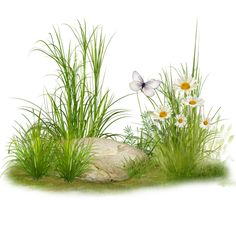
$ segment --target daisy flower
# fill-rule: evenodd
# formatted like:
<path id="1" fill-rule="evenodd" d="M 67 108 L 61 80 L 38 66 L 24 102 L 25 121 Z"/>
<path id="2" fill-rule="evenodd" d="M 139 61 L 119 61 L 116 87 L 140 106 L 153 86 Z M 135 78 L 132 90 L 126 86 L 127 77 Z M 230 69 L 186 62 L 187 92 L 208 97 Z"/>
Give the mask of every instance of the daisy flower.
<path id="1" fill-rule="evenodd" d="M 186 118 L 183 114 L 178 114 L 180 115 L 176 115 L 176 121 L 175 125 L 180 128 L 184 127 L 187 123 L 187 119 Z"/>
<path id="2" fill-rule="evenodd" d="M 196 82 L 192 77 L 191 75 L 184 74 L 181 78 L 177 79 L 176 83 L 175 84 L 176 89 L 180 91 L 181 92 L 187 93 L 192 91 L 196 86 Z"/>
<path id="3" fill-rule="evenodd" d="M 157 110 L 152 113 L 152 115 L 156 121 L 157 120 L 163 121 L 169 118 L 171 114 L 171 112 L 172 112 L 170 107 L 166 106 L 161 106 L 157 108 Z"/>
<path id="4" fill-rule="evenodd" d="M 201 128 L 206 129 L 210 127 L 211 123 L 211 119 L 207 117 L 208 118 L 203 118 L 201 121 L 200 126 Z"/>
<path id="5" fill-rule="evenodd" d="M 184 104 L 189 105 L 187 106 L 193 107 L 202 106 L 204 104 L 204 100 L 202 98 L 194 97 L 188 97 L 184 100 Z"/>

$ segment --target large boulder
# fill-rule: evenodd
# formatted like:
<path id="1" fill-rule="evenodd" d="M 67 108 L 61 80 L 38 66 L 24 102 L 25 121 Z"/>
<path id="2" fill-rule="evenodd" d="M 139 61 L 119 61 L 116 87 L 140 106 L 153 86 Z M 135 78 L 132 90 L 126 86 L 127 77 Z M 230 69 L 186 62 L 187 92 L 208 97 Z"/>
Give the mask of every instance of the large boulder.
<path id="1" fill-rule="evenodd" d="M 91 145 L 91 150 L 92 156 L 90 165 L 88 170 L 80 179 L 91 182 L 105 182 L 120 181 L 125 180 L 129 178 L 127 171 L 125 168 L 129 160 L 141 160 L 147 158 L 144 152 L 127 144 L 112 140 L 101 138 L 85 138 L 80 141 L 85 145 Z"/>

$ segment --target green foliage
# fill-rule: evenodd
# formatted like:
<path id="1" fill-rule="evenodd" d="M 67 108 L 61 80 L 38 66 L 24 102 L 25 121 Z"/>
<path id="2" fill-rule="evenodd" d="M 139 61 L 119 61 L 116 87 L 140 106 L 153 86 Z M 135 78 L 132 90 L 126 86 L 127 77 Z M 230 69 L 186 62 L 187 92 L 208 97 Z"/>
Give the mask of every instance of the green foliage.
<path id="1" fill-rule="evenodd" d="M 200 98 L 202 88 L 205 81 L 200 74 L 197 43 L 197 30 L 196 35 L 194 49 L 193 65 L 191 69 L 186 65 L 182 65 L 179 70 L 171 66 L 168 70 L 163 70 L 160 76 L 162 82 L 156 93 L 156 98 L 147 97 L 147 98 L 154 110 L 145 112 L 141 114 L 142 122 L 141 126 L 134 135 L 130 127 L 125 129 L 125 142 L 140 148 L 156 160 L 160 168 L 168 177 L 175 178 L 192 177 L 198 175 L 195 173 L 201 173 L 200 168 L 205 162 L 210 160 L 215 157 L 218 157 L 225 144 L 223 133 L 219 126 L 220 121 L 219 109 L 212 114 L 212 109 L 206 114 Z M 182 85 L 178 87 L 178 81 L 182 81 Z M 186 91 L 191 85 L 192 89 L 186 92 Z M 180 116 L 184 118 L 180 122 L 179 118 Z M 196 105 L 191 103 L 196 101 Z M 136 168 L 139 172 L 143 171 Z M 140 103 L 138 98 L 139 107 Z"/>
<path id="2" fill-rule="evenodd" d="M 34 50 L 41 52 L 46 55 L 56 63 L 57 67 L 57 82 L 58 86 L 53 93 L 46 91 L 45 96 L 45 102 L 42 113 L 42 118 L 49 132 L 55 137 L 64 139 L 68 137 L 72 139 L 76 138 L 91 137 L 111 137 L 115 136 L 106 130 L 115 122 L 124 117 L 125 109 L 113 109 L 114 105 L 122 98 L 115 100 L 108 90 L 104 91 L 103 86 L 103 82 L 102 67 L 107 47 L 110 41 L 107 42 L 105 37 L 101 28 L 95 27 L 89 34 L 86 23 L 82 24 L 78 21 L 78 29 L 67 25 L 75 39 L 75 44 L 73 47 L 71 41 L 67 46 L 62 37 L 60 30 L 54 29 L 53 33 L 49 33 L 50 37 L 49 41 L 40 40 L 39 42 L 43 46 Z M 25 108 L 26 111 L 31 111 L 32 105 L 35 111 L 40 109 L 36 104 L 30 103 Z"/>
<path id="3" fill-rule="evenodd" d="M 47 175 L 55 174 L 67 181 L 70 182 L 84 173 L 88 168 L 91 158 L 90 146 L 83 146 L 77 141 L 69 139 L 57 140 L 49 134 L 47 128 L 41 123 L 41 119 L 39 117 L 37 122 L 33 123 L 25 116 L 28 123 L 26 128 L 24 128 L 19 124 L 17 125 L 21 128 L 17 129 L 16 128 L 17 134 L 12 138 L 9 149 L 9 155 L 11 158 L 10 162 L 11 166 L 22 170 L 34 179 L 39 179 Z"/>
<path id="4" fill-rule="evenodd" d="M 72 182 L 75 178 L 80 176 L 88 170 L 89 165 L 91 157 L 91 153 L 90 151 L 91 147 L 81 145 L 77 140 L 77 142 L 72 140 L 66 139 L 68 140 L 63 140 L 63 142 L 59 144 L 56 150 L 55 155 L 55 167 L 56 171 L 60 177 L 64 179 L 65 181 Z"/>
<path id="5" fill-rule="evenodd" d="M 169 176 L 182 177 L 186 176 L 187 177 L 191 176 L 202 160 L 211 158 L 213 154 L 222 146 L 218 146 L 216 141 L 220 135 L 217 128 L 219 117 L 214 120 L 218 111 L 213 115 L 212 120 L 215 127 L 207 128 L 201 128 L 200 123 L 203 115 L 201 107 L 194 107 L 194 108 L 183 105 L 183 99 L 187 97 L 182 98 L 180 94 L 176 93 L 173 83 L 171 73 L 163 72 L 164 76 L 162 76 L 163 85 L 160 90 L 165 99 L 165 105 L 168 105 L 172 111 L 171 117 L 164 121 L 156 121 L 156 130 L 153 134 L 156 141 L 156 146 L 154 150 L 154 154 L 157 158 L 160 166 Z M 181 113 L 186 117 L 187 126 L 180 128 L 176 126 L 176 116 Z M 196 90 L 191 92 L 191 96 L 198 96 L 200 95 L 198 87 Z M 183 69 L 183 74 L 187 74 L 187 66 L 185 71 Z M 194 79 L 200 81 L 199 77 Z"/>
<path id="6" fill-rule="evenodd" d="M 32 123 L 27 119 L 28 124 L 26 128 L 25 128 L 19 124 L 19 128 L 16 129 L 17 133 L 12 139 L 9 149 L 9 153 L 11 158 L 12 165 L 16 166 L 24 171 L 34 179 L 38 179 L 48 174 L 51 164 L 53 160 L 53 156 L 54 144 L 52 140 L 44 130 L 40 118 L 36 123 Z"/>
<path id="7" fill-rule="evenodd" d="M 46 91 L 43 96 L 44 102 L 42 107 L 29 101 L 23 100 L 28 103 L 21 108 L 28 113 L 25 116 L 29 123 L 26 130 L 19 124 L 21 128 L 17 136 L 13 138 L 10 150 L 14 157 L 13 166 L 19 166 L 32 177 L 37 179 L 48 173 L 50 167 L 52 167 L 52 174 L 56 171 L 59 176 L 70 182 L 86 171 L 90 160 L 89 156 L 90 148 L 79 146 L 73 141 L 86 137 L 103 137 L 112 138 L 117 135 L 108 132 L 108 128 L 115 122 L 124 117 L 125 109 L 113 109 L 114 105 L 122 98 L 116 99 L 111 95 L 109 90 L 104 91 L 103 84 L 103 73 L 102 68 L 103 62 L 109 43 L 103 33 L 102 27 L 94 27 L 91 33 L 88 31 L 86 23 L 82 24 L 78 20 L 78 27 L 74 28 L 68 25 L 67 26 L 72 34 L 74 41 L 67 43 L 63 38 L 59 29 L 54 28 L 53 33 L 49 33 L 49 41 L 39 40 L 38 42 L 42 47 L 34 49 L 46 55 L 56 63 L 57 69 L 56 77 L 57 87 L 53 92 Z M 30 124 L 30 117 L 32 116 L 38 120 L 38 124 Z M 54 149 L 53 143 L 57 144 Z"/>
<path id="8" fill-rule="evenodd" d="M 155 126 L 152 121 L 148 112 L 141 114 L 142 126 L 137 128 L 135 133 L 130 126 L 126 126 L 124 130 L 124 134 L 125 133 L 123 142 L 140 149 L 144 151 L 147 155 L 151 156 L 155 147 L 155 143 L 153 139 L 152 134 L 155 129 Z"/>
<path id="9" fill-rule="evenodd" d="M 80 179 L 76 179 L 72 182 L 68 184 L 68 182 L 62 179 L 55 176 L 46 176 L 45 178 L 35 181 L 23 172 L 17 168 L 11 168 L 7 173 L 8 176 L 12 183 L 20 185 L 31 186 L 42 190 L 59 191 L 80 191 L 88 193 L 88 191 L 91 193 L 103 193 L 109 191 L 116 193 L 120 191 L 137 190 L 143 188 L 147 188 L 154 187 L 155 189 L 160 188 L 164 185 L 165 186 L 179 184 L 190 180 L 193 181 L 209 181 L 214 180 L 215 177 L 220 177 L 222 180 L 227 177 L 227 170 L 223 162 L 211 162 L 207 163 L 203 162 L 196 171 L 192 177 L 187 179 L 183 178 L 169 178 L 163 173 L 161 169 L 157 167 L 148 169 L 143 174 L 143 169 L 141 169 L 142 172 L 141 179 L 138 171 L 138 175 L 133 175 L 134 178 L 129 178 L 128 180 L 122 181 L 105 183 L 101 183 L 85 182 Z"/>
<path id="10" fill-rule="evenodd" d="M 214 160 L 213 162 L 211 159 L 211 161 L 200 163 L 202 164 L 198 166 L 193 174 L 194 177 L 208 178 L 211 177 L 226 177 L 228 174 L 228 172 L 227 168 L 223 162 Z"/>
<path id="11" fill-rule="evenodd" d="M 132 178 L 139 178 L 143 177 L 146 173 L 156 167 L 156 165 L 155 160 L 150 157 L 143 159 L 137 159 L 133 160 L 131 159 L 127 160 L 126 164 L 125 165 L 125 169 L 127 172 L 129 177 Z"/>
<path id="12" fill-rule="evenodd" d="M 110 91 L 103 88 L 103 72 L 102 67 L 107 48 L 109 44 L 100 27 L 93 28 L 92 33 L 88 31 L 86 23 L 82 24 L 78 21 L 78 29 L 67 25 L 75 41 L 66 43 L 62 37 L 60 29 L 54 29 L 53 33 L 49 33 L 49 41 L 40 40 L 41 47 L 34 50 L 44 53 L 57 64 L 56 80 L 58 87 L 52 92 L 46 91 L 44 95 L 44 102 L 43 107 L 28 101 L 28 105 L 23 107 L 27 114 L 36 118 L 37 122 L 31 122 L 29 116 L 24 115 L 27 120 L 26 129 L 20 123 L 16 134 L 12 139 L 9 150 L 12 166 L 22 171 L 34 179 L 38 179 L 51 173 L 62 178 L 67 182 L 71 182 L 88 170 L 91 157 L 91 147 L 82 145 L 80 139 L 86 137 L 100 137 L 113 138 L 116 134 L 109 133 L 108 129 L 112 124 L 125 116 L 125 109 L 113 109 L 117 102 L 124 97 L 115 100 Z M 222 137 L 223 129 L 219 125 L 220 121 L 219 109 L 212 115 L 211 109 L 206 116 L 203 106 L 191 106 L 187 96 L 199 98 L 204 82 L 200 74 L 198 63 L 197 33 L 196 29 L 193 63 L 191 70 L 188 65 L 182 65 L 179 70 L 172 67 L 167 70 L 163 70 L 160 76 L 162 82 L 156 94 L 156 99 L 146 97 L 155 111 L 141 112 L 142 125 L 134 133 L 129 125 L 125 129 L 125 142 L 143 150 L 150 157 L 146 160 L 137 160 L 127 163 L 126 168 L 130 177 L 142 177 L 155 168 L 168 177 L 174 178 L 220 176 L 225 174 L 224 166 L 220 163 L 215 165 L 207 165 L 214 157 L 218 157 L 225 143 Z M 184 79 L 191 84 L 192 79 L 195 83 L 192 90 L 187 93 L 182 93 L 176 89 L 176 79 Z M 184 125 L 177 125 L 179 114 L 186 119 Z M 210 118 L 209 127 L 202 122 L 203 117 Z M 139 107 L 141 111 L 141 105 L 138 98 Z"/>

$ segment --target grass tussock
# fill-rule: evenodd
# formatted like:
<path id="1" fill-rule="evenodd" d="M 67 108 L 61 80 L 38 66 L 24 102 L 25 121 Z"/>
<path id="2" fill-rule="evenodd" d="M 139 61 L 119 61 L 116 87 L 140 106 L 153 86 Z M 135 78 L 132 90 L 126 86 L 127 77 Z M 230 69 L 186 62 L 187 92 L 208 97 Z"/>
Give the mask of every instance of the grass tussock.
<path id="1" fill-rule="evenodd" d="M 224 124 L 222 124 L 222 119 L 219 112 L 220 108 L 214 111 L 211 109 L 206 112 L 205 105 L 205 101 L 202 99 L 201 94 L 205 80 L 201 75 L 199 67 L 199 57 L 197 41 L 197 28 L 196 31 L 193 61 L 192 67 L 182 64 L 179 69 L 171 66 L 170 68 L 164 70 L 159 74 L 160 80 L 149 80 L 146 83 L 136 70 L 133 74 L 133 80 L 130 84 L 130 88 L 137 92 L 137 98 L 140 109 L 142 123 L 135 133 L 129 126 L 125 128 L 125 135 L 124 142 L 141 149 L 150 157 L 151 162 L 155 162 L 156 164 L 166 176 L 173 179 L 190 178 L 198 176 L 202 176 L 222 174 L 221 165 L 216 166 L 212 169 L 205 168 L 207 163 L 218 158 L 228 142 L 232 141 L 232 136 L 227 131 L 224 136 Z M 129 169 L 130 175 L 141 173 L 147 168 L 145 164 L 132 163 Z M 143 110 L 139 97 L 139 93 L 143 93 L 152 109 L 148 110 L 146 103 Z"/>
<path id="2" fill-rule="evenodd" d="M 41 122 L 39 118 L 36 123 L 32 123 L 26 118 L 28 123 L 25 128 L 19 124 L 20 128 L 16 129 L 17 133 L 12 139 L 10 145 L 9 150 L 11 161 L 10 159 L 10 164 L 20 169 L 36 180 L 48 174 L 54 157 L 54 143 L 52 139 L 48 135 L 45 131 Z"/>
<path id="3" fill-rule="evenodd" d="M 67 139 L 62 142 L 56 150 L 55 153 L 55 165 L 56 173 L 62 178 L 66 181 L 71 182 L 77 177 L 81 176 L 84 173 L 89 170 L 89 165 L 91 157 L 91 151 L 89 146 L 84 146 L 77 142 L 72 142 L 71 140 Z"/>
<path id="4" fill-rule="evenodd" d="M 70 42 L 64 41 L 63 35 L 60 29 L 53 28 L 53 32 L 49 34 L 49 40 L 39 40 L 37 45 L 41 45 L 33 50 L 45 55 L 56 64 L 57 68 L 55 75 L 57 85 L 54 91 L 50 92 L 47 89 L 43 95 L 43 105 L 41 106 L 22 99 L 27 104 L 22 107 L 27 122 L 26 126 L 21 124 L 17 123 L 17 133 L 12 139 L 9 149 L 9 154 L 11 158 L 10 163 L 12 167 L 18 167 L 28 175 L 37 180 L 48 174 L 59 176 L 69 183 L 77 177 L 83 174 L 88 168 L 90 160 L 90 147 L 80 145 L 74 141 L 86 137 L 98 137 L 113 138 L 117 135 L 108 131 L 111 125 L 124 117 L 125 109 L 120 109 L 114 108 L 115 104 L 122 98 L 116 100 L 109 90 L 104 88 L 104 72 L 102 68 L 104 59 L 110 40 L 107 40 L 101 27 L 97 26 L 89 30 L 86 23 L 82 23 L 78 21 L 76 27 L 66 26 L 71 34 L 72 38 Z M 36 124 L 30 120 L 37 120 Z"/>

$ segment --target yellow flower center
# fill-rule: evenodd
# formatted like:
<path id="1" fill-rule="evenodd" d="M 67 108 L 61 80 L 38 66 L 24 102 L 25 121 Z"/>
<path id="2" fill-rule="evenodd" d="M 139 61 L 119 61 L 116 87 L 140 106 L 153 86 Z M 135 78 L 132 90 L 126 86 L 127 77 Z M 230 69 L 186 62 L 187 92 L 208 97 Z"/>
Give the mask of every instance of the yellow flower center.
<path id="1" fill-rule="evenodd" d="M 190 100 L 189 103 L 191 105 L 196 105 L 197 103 L 197 101 L 195 100 Z"/>
<path id="2" fill-rule="evenodd" d="M 160 117 L 163 118 L 167 117 L 167 112 L 165 111 L 161 111 L 159 114 Z"/>
<path id="3" fill-rule="evenodd" d="M 183 118 L 179 118 L 178 121 L 179 123 L 183 123 L 184 119 L 183 121 Z"/>
<path id="4" fill-rule="evenodd" d="M 203 123 L 206 127 L 209 123 L 207 120 L 204 120 Z"/>
<path id="5" fill-rule="evenodd" d="M 184 90 L 189 90 L 190 88 L 190 84 L 187 82 L 183 82 L 180 86 L 181 89 Z"/>

